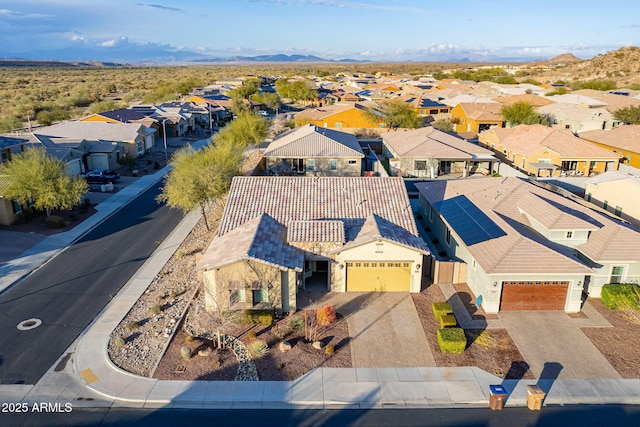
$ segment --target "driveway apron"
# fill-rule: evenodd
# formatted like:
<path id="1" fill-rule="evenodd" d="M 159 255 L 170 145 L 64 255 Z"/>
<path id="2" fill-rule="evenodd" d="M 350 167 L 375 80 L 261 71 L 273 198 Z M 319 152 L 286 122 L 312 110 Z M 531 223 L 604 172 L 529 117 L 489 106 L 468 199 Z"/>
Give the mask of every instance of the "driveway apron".
<path id="1" fill-rule="evenodd" d="M 561 365 L 554 365 L 560 370 L 556 378 L 571 379 L 621 378 L 608 361 L 581 330 L 581 319 L 571 319 L 566 313 L 559 311 L 533 311 L 515 312 L 504 311 L 499 314 L 502 326 L 506 327 L 512 338 L 536 377 L 540 377 L 543 373 L 546 364 L 556 363 Z"/>

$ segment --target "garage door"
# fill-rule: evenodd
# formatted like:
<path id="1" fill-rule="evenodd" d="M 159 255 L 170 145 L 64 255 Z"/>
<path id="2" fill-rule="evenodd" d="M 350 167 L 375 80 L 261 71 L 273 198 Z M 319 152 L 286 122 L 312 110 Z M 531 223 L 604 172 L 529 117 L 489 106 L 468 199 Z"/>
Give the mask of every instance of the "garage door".
<path id="1" fill-rule="evenodd" d="M 346 262 L 346 273 L 347 291 L 361 292 L 382 291 L 402 291 L 406 292 L 410 290 L 411 267 L 411 262 L 388 262 Z"/>
<path id="2" fill-rule="evenodd" d="M 93 169 L 101 169 L 108 170 L 109 168 L 109 159 L 107 155 L 105 154 L 92 154 L 91 158 Z"/>
<path id="3" fill-rule="evenodd" d="M 503 282 L 503 285 L 500 310 L 564 310 L 569 282 L 551 281 L 532 281 L 528 282 L 520 281 Z"/>
<path id="4" fill-rule="evenodd" d="M 66 169 L 68 174 L 72 176 L 78 175 L 82 172 L 81 165 L 81 160 L 79 159 L 73 159 L 75 160 L 68 161 L 66 164 Z"/>

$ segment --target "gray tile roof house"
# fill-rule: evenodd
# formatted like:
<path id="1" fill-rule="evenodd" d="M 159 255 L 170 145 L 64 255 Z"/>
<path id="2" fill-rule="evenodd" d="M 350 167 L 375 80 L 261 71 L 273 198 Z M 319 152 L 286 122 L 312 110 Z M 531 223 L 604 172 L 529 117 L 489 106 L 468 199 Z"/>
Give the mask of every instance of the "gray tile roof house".
<path id="1" fill-rule="evenodd" d="M 493 169 L 493 164 L 499 161 L 493 156 L 493 152 L 489 150 L 468 142 L 458 137 L 431 127 L 424 127 L 411 130 L 401 130 L 384 134 L 382 138 L 384 152 L 389 158 L 395 172 L 403 176 L 426 177 L 430 173 L 425 162 L 431 159 L 438 161 L 435 175 L 450 173 L 458 171 L 465 176 L 476 171 L 480 168 L 488 173 Z"/>
<path id="2" fill-rule="evenodd" d="M 483 295 L 486 310 L 493 312 L 504 309 L 506 302 L 501 293 L 507 293 L 512 285 L 542 289 L 561 282 L 565 288 L 554 297 L 567 312 L 580 311 L 582 283 L 590 296 L 599 297 L 602 285 L 613 280 L 638 280 L 640 276 L 640 232 L 622 223 L 612 220 L 566 198 L 516 178 L 487 178 L 473 180 L 443 181 L 415 184 L 420 193 L 422 216 L 430 218 L 432 231 L 444 242 L 449 238 L 445 248 L 449 256 L 467 263 L 467 281 L 476 296 Z M 464 197 L 469 205 L 461 204 L 461 209 L 444 210 L 447 202 Z M 620 272 L 619 277 L 612 278 L 613 271 Z M 525 309 L 540 309 L 545 307 L 529 306 Z M 536 301 L 535 297 L 528 295 L 529 301 Z"/>
<path id="3" fill-rule="evenodd" d="M 354 135 L 347 133 L 319 127 L 312 124 L 308 124 L 289 131 L 281 135 L 269 144 L 263 155 L 268 173 L 279 174 L 280 169 L 285 169 L 294 174 L 311 175 L 318 174 L 336 176 L 360 176 L 362 172 L 362 160 L 365 155 Z"/>
<path id="4" fill-rule="evenodd" d="M 279 268 L 282 273 L 282 310 L 295 309 L 296 288 L 304 286 L 309 276 L 321 271 L 329 289 L 336 291 L 350 290 L 347 273 L 355 280 L 357 273 L 349 267 L 351 260 L 385 260 L 386 274 L 391 274 L 394 268 L 405 270 L 406 277 L 397 290 L 420 292 L 422 257 L 429 254 L 427 245 L 419 236 L 404 183 L 401 178 L 335 177 L 253 177 L 234 177 L 229 193 L 218 232 L 196 268 L 202 271 L 210 289 L 217 287 L 211 294 L 219 294 L 220 290 L 215 277 L 217 269 L 250 260 Z"/>

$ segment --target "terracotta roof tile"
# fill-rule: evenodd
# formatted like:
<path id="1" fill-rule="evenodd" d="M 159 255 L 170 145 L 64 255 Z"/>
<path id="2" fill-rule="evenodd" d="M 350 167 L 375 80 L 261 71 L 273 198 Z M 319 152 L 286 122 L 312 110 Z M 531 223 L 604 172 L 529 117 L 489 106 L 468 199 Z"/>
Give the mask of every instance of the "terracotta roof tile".
<path id="1" fill-rule="evenodd" d="M 265 157 L 306 158 L 337 158 L 344 157 L 348 158 L 361 157 L 365 156 L 355 136 L 351 134 L 330 129 L 320 128 L 309 123 L 308 125 L 296 128 L 282 135 L 269 144 L 263 155 Z"/>
<path id="2" fill-rule="evenodd" d="M 287 242 L 335 242 L 344 243 L 345 239 L 344 222 L 337 220 L 305 220 L 301 221 L 289 221 L 287 228 Z"/>

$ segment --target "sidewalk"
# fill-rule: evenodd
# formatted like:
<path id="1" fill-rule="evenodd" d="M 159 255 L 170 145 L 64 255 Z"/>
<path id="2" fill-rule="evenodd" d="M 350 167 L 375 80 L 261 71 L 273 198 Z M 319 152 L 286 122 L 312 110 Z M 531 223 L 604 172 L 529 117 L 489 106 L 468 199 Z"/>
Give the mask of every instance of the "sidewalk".
<path id="1" fill-rule="evenodd" d="M 70 403 L 75 407 L 127 407 L 222 408 L 313 408 L 317 409 L 374 408 L 488 407 L 490 384 L 502 384 L 507 392 L 506 406 L 525 406 L 527 401 L 527 384 L 535 384 L 536 380 L 505 380 L 474 367 L 354 368 L 350 369 L 318 368 L 294 381 L 284 382 L 261 381 L 256 382 L 164 381 L 137 376 L 116 368 L 107 357 L 107 346 L 109 335 L 172 255 L 199 219 L 199 213 L 195 211 L 187 215 L 93 322 L 36 385 L 0 385 L 0 402 L 53 403 Z M 536 381 L 547 394 L 544 405 L 589 404 L 640 404 L 640 380 L 604 379 L 588 379 L 584 380 L 545 378 Z M 161 171 L 116 194 L 100 205 L 94 220 L 73 230 L 42 242 L 12 263 L 9 273 L 17 280 L 47 260 L 119 208 L 129 200 L 159 180 L 166 170 Z M 0 271 L 2 290 L 13 283 L 4 271 Z"/>

